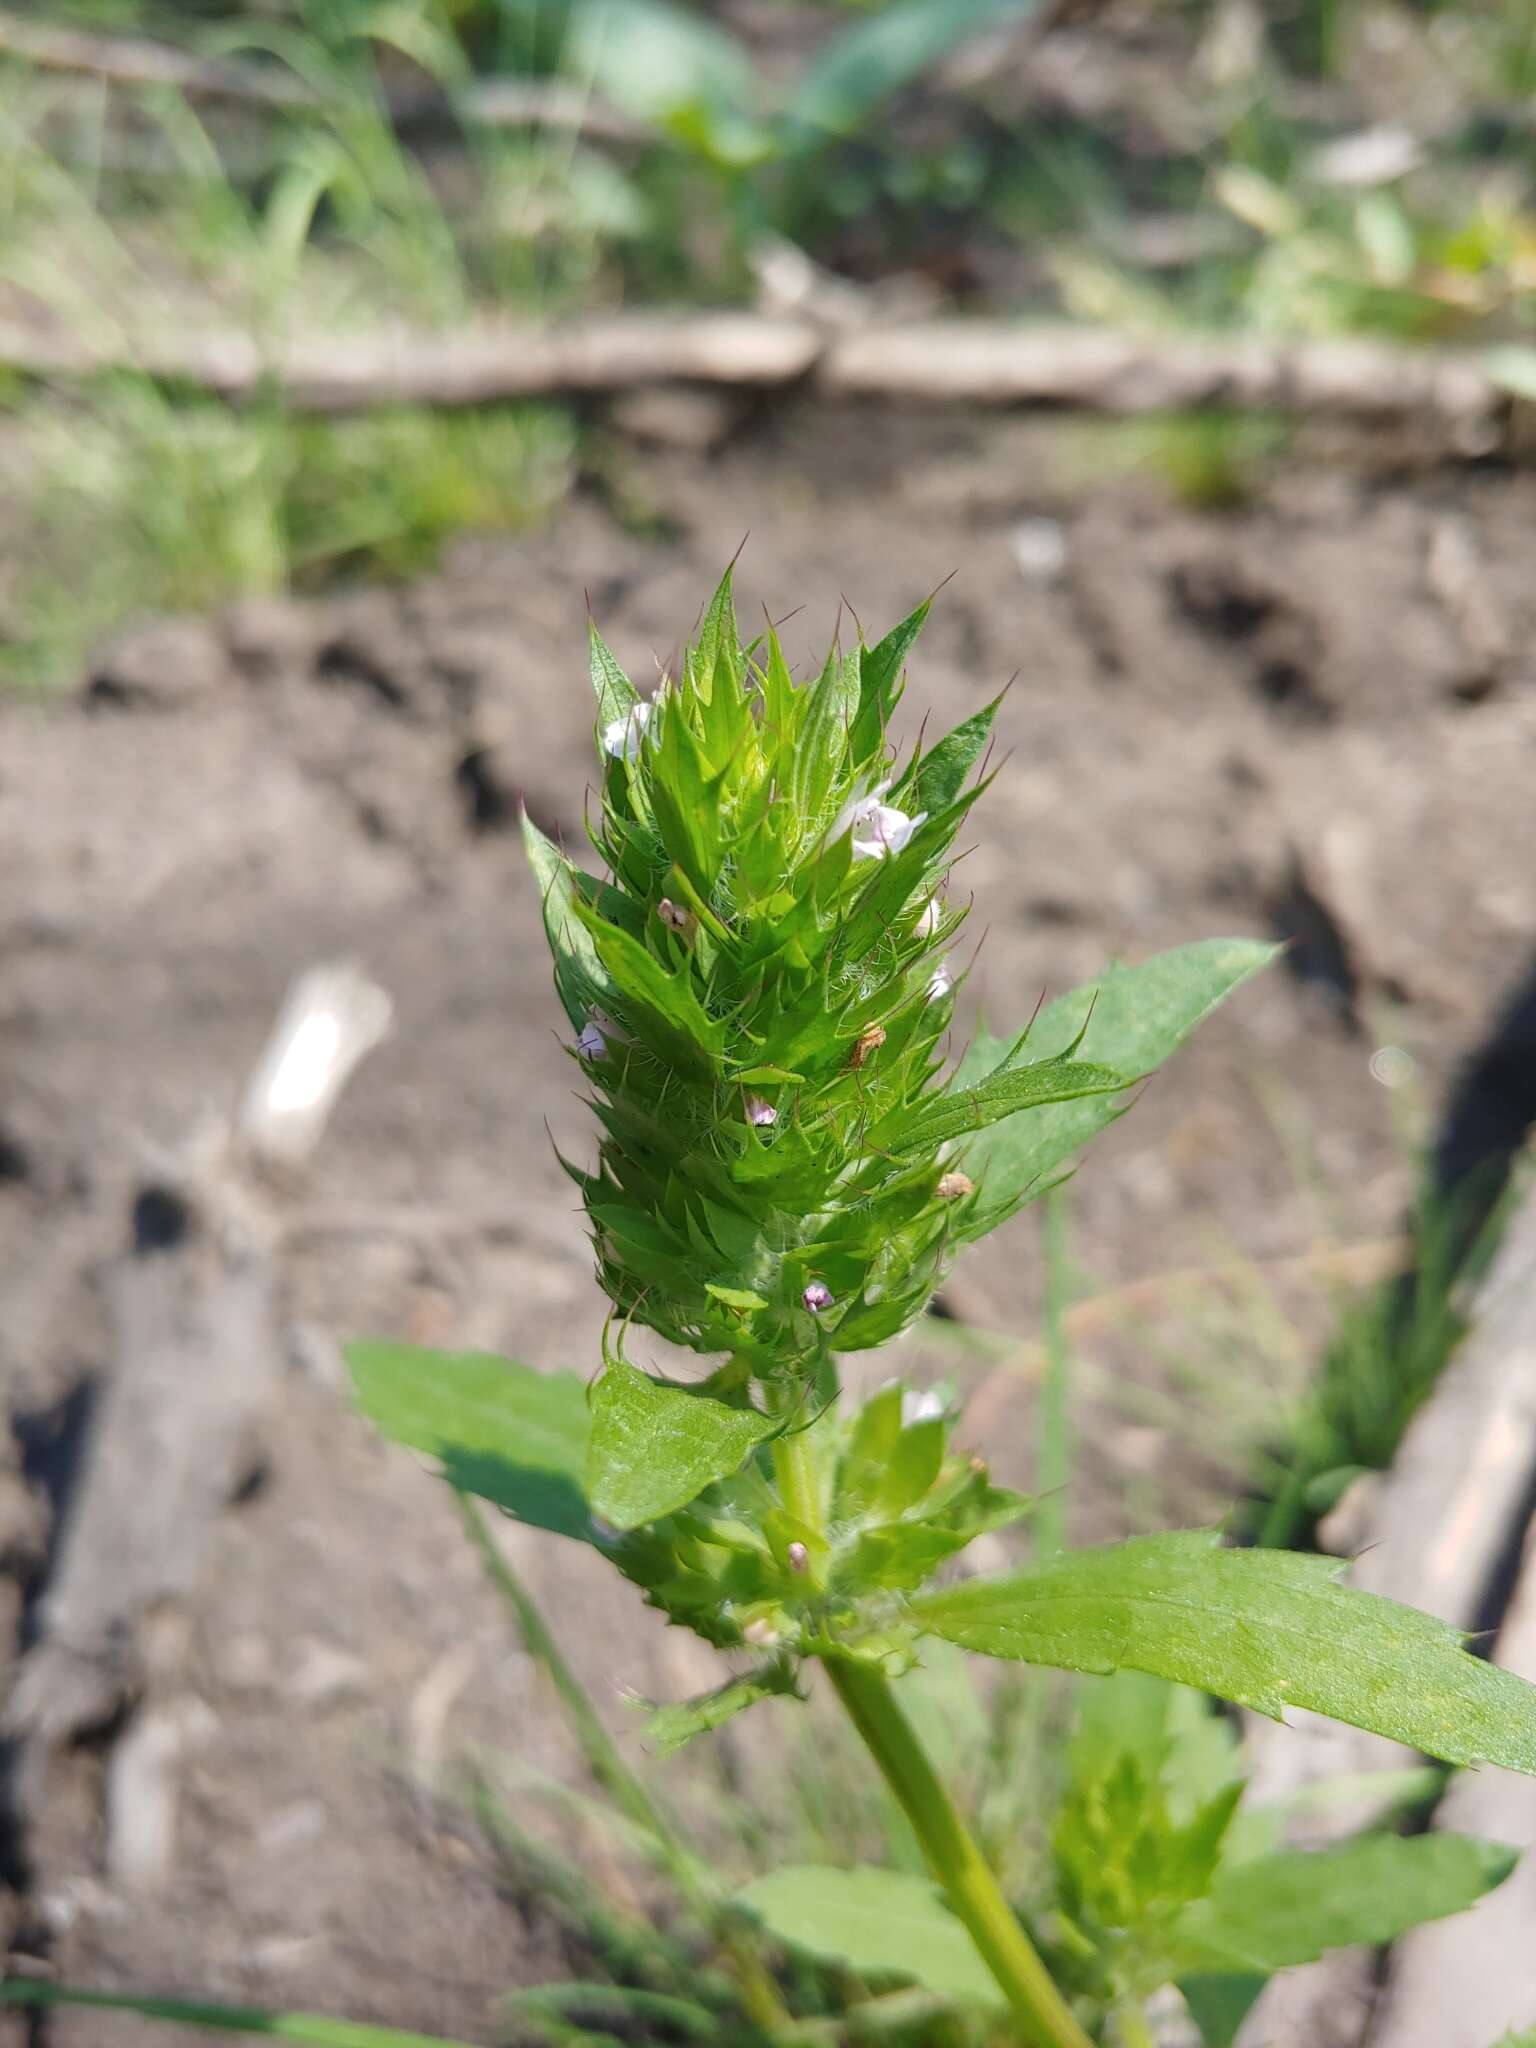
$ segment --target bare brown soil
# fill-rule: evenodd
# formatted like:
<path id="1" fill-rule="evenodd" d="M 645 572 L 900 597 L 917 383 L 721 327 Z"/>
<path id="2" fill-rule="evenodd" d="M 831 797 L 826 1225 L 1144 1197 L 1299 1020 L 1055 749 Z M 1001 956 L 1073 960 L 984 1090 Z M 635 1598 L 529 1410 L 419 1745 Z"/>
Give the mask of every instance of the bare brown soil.
<path id="1" fill-rule="evenodd" d="M 471 1831 L 423 1790 L 443 1762 L 479 1742 L 567 1771 L 570 1753 L 434 1482 L 351 1417 L 332 1368 L 337 1335 L 378 1330 L 590 1368 L 601 1323 L 580 1228 L 544 1129 L 576 1151 L 586 1141 L 515 829 L 517 801 L 578 845 L 592 725 L 582 646 L 584 598 L 641 682 L 665 663 L 742 533 L 741 607 L 785 614 L 792 653 L 818 656 L 845 599 L 878 630 L 953 570 L 913 669 L 903 725 L 953 723 L 1017 675 L 999 721 L 1009 760 L 956 876 L 988 936 L 967 995 L 1001 1023 L 1124 955 L 1228 930 L 1293 934 L 1291 965 L 1242 995 L 1109 1137 L 1077 1185 L 1076 1251 L 1106 1284 L 1223 1258 L 1294 1260 L 1324 1232 L 1389 1233 L 1408 1181 L 1390 1093 L 1371 1077 L 1379 1044 L 1403 1047 L 1430 1104 L 1522 962 L 1536 928 L 1536 598 L 1529 569 L 1536 480 L 1520 474 L 1283 463 L 1249 507 L 1217 515 L 1179 509 L 1152 480 L 1071 481 L 1054 431 L 1019 421 L 788 409 L 756 422 L 716 459 L 657 454 L 635 478 L 668 535 L 643 539 L 582 498 L 540 539 L 468 545 L 420 586 L 143 626 L 103 656 L 76 696 L 46 709 L 0 706 L 0 1374 L 35 1461 L 68 1389 L 104 1362 L 93 1271 L 122 1241 L 124 1192 L 145 1143 L 175 1141 L 203 1102 L 228 1103 L 296 970 L 337 952 L 360 957 L 396 997 L 398 1029 L 353 1085 L 325 1149 L 290 1274 L 303 1355 L 272 1428 L 265 1481 L 224 1519 L 191 1616 L 188 1689 L 207 1710 L 184 1772 L 174 1879 L 158 1897 L 129 1896 L 102 1877 L 99 1755 L 62 1758 L 34 1841 L 28 1916 L 49 1926 L 55 1965 L 71 1979 L 316 2008 L 489 2041 L 498 1991 L 564 1967 L 548 1923 L 501 1894 Z M 515 1548 L 618 1723 L 618 1685 L 665 1696 L 706 1675 L 579 1555 L 522 1535 Z M 1085 1528 L 1114 1530 L 1150 1471 L 1178 1478 L 1167 1512 L 1217 1513 L 1240 1476 L 1171 1431 L 1128 1418 L 1102 1390 L 1088 1405 L 1077 1499 Z M 1025 1218 L 955 1276 L 953 1306 L 987 1328 L 1029 1334 L 1040 1295 L 1037 1235 Z M 1444 520 L 1460 520 L 1513 654 L 1493 680 L 1425 566 Z M 52 2021 L 57 2048 L 171 2040 L 166 2028 L 86 2014 Z M 1020 573 L 1020 521 L 1059 519 L 1067 553 L 1059 576 Z M 1029 1401 L 989 1399 L 1002 1467 L 1029 1471 Z M 13 1477 L 3 1499 L 20 1553 L 30 1498 Z M 1292 1149 L 1299 1136 L 1338 1208 L 1321 1207 Z M 4 1635 L 20 1628 L 19 1566 Z M 1253 1369 L 1234 1343 L 1232 1387 Z"/>

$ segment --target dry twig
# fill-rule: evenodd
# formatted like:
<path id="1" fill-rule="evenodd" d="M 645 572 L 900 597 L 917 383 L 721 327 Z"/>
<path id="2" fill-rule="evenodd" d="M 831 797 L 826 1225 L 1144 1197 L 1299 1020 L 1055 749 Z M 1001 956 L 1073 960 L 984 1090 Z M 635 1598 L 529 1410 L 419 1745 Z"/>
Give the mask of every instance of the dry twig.
<path id="1" fill-rule="evenodd" d="M 161 329 L 129 337 L 127 345 L 43 321 L 0 320 L 0 363 L 40 379 L 70 382 L 115 369 L 135 370 L 238 400 L 272 388 L 302 411 L 340 412 L 394 403 L 471 404 L 553 393 L 596 393 L 670 382 L 780 390 L 809 379 L 821 395 L 996 406 L 1050 406 L 1122 414 L 1216 406 L 1385 423 L 1427 423 L 1456 453 L 1487 453 L 1504 435 L 1511 401 L 1474 352 L 1403 348 L 1371 341 L 1278 343 L 1256 339 L 1141 338 L 1105 330 L 948 318 L 827 331 L 806 320 L 719 310 L 706 313 L 635 312 L 583 318 L 544 327 L 486 319 L 443 334 L 400 327 L 353 335 L 297 335 L 267 351 L 246 331 Z"/>

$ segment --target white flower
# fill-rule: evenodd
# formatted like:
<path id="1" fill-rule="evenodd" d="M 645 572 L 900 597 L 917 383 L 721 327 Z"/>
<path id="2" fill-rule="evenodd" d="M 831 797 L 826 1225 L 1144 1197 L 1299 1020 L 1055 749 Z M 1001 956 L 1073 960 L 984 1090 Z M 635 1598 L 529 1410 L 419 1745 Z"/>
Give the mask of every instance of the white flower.
<path id="1" fill-rule="evenodd" d="M 642 700 L 636 703 L 627 714 L 613 720 L 605 727 L 601 736 L 601 744 L 604 752 L 614 759 L 624 758 L 632 761 L 638 757 L 642 736 L 655 708 L 651 702 Z"/>
<path id="2" fill-rule="evenodd" d="M 951 993 L 953 984 L 946 967 L 941 965 L 934 973 L 929 982 L 926 999 L 930 1003 L 941 1000 Z"/>
<path id="3" fill-rule="evenodd" d="M 846 806 L 833 826 L 831 836 L 834 840 L 847 830 L 852 830 L 852 849 L 855 859 L 876 859 L 903 851 L 920 825 L 926 820 L 927 812 L 911 817 L 881 800 L 890 783 L 882 783 L 866 795 L 854 799 Z"/>
<path id="4" fill-rule="evenodd" d="M 939 898 L 935 896 L 929 900 L 914 925 L 914 936 L 923 939 L 930 939 L 936 934 L 943 912 Z"/>
<path id="5" fill-rule="evenodd" d="M 943 1414 L 946 1406 L 944 1399 L 938 1392 L 931 1390 L 921 1391 L 905 1389 L 901 1398 L 901 1421 L 903 1427 L 910 1427 L 915 1424 L 940 1418 Z"/>

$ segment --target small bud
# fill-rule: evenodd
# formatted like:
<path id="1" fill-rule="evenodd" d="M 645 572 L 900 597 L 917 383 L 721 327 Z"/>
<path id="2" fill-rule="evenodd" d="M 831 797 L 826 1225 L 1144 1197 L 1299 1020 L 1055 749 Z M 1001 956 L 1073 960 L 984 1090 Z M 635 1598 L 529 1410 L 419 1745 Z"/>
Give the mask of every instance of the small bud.
<path id="1" fill-rule="evenodd" d="M 663 898 L 657 906 L 657 916 L 667 928 L 683 938 L 690 938 L 696 926 L 696 919 L 692 911 L 684 906 L 677 905 L 667 898 Z"/>
<path id="2" fill-rule="evenodd" d="M 814 1314 L 819 1314 L 834 1305 L 834 1296 L 825 1283 L 815 1279 L 806 1286 L 802 1294 L 802 1301 L 804 1308 Z"/>
<path id="3" fill-rule="evenodd" d="M 604 729 L 601 738 L 602 750 L 612 758 L 632 760 L 638 758 L 642 736 L 655 708 L 649 701 L 640 701 L 635 704 L 627 714 L 610 722 Z"/>
<path id="4" fill-rule="evenodd" d="M 808 1568 L 809 1554 L 806 1546 L 803 1542 L 796 1540 L 789 1543 L 786 1553 L 786 1561 L 791 1572 L 798 1576 L 804 1574 Z"/>
<path id="5" fill-rule="evenodd" d="M 780 1633 L 766 1617 L 760 1616 L 743 1626 L 742 1639 L 755 1647 L 766 1648 L 775 1646 L 780 1640 Z"/>
<path id="6" fill-rule="evenodd" d="M 930 1003 L 942 1000 L 952 992 L 952 982 L 946 968 L 941 965 L 934 973 L 928 985 L 926 1000 Z"/>
<path id="7" fill-rule="evenodd" d="M 871 1023 L 861 1030 L 852 1049 L 848 1063 L 851 1068 L 856 1070 L 863 1067 L 870 1055 L 885 1043 L 887 1035 L 885 1028 L 877 1023 Z"/>
<path id="8" fill-rule="evenodd" d="M 942 1200 L 953 1200 L 969 1195 L 975 1191 L 975 1183 L 966 1173 L 956 1170 L 944 1172 L 936 1185 L 936 1194 Z"/>
<path id="9" fill-rule="evenodd" d="M 745 1100 L 745 1112 L 748 1122 L 756 1127 L 770 1127 L 777 1122 L 778 1113 L 776 1108 L 760 1096 L 750 1095 Z"/>
<path id="10" fill-rule="evenodd" d="M 915 923 L 914 935 L 921 939 L 929 939 L 935 935 L 942 917 L 942 907 L 939 899 L 936 895 L 928 901 Z"/>

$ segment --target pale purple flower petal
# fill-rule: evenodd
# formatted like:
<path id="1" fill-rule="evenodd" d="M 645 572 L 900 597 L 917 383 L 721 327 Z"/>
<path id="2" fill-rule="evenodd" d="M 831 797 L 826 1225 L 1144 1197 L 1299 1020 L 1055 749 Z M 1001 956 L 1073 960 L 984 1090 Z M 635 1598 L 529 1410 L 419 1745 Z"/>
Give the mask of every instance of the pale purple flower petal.
<path id="1" fill-rule="evenodd" d="M 952 991 L 953 984 L 946 967 L 941 965 L 934 973 L 930 980 L 927 991 L 927 1001 L 931 1003 L 946 998 Z"/>
<path id="2" fill-rule="evenodd" d="M 753 1095 L 746 1098 L 745 1111 L 749 1123 L 757 1127 L 769 1127 L 776 1123 L 778 1115 L 777 1109 L 762 1097 Z"/>
<path id="3" fill-rule="evenodd" d="M 926 812 L 910 817 L 895 806 L 885 804 L 882 799 L 890 783 L 882 783 L 866 795 L 851 800 L 835 822 L 830 836 L 834 839 L 851 829 L 853 854 L 856 859 L 875 859 L 902 852 L 927 816 Z"/>
<path id="4" fill-rule="evenodd" d="M 852 845 L 855 859 L 877 859 L 902 852 L 928 814 L 922 813 L 913 818 L 894 807 L 873 801 L 861 811 L 854 823 Z"/>
<path id="5" fill-rule="evenodd" d="M 936 934 L 943 912 L 939 898 L 935 896 L 929 900 L 914 925 L 914 936 L 923 939 L 930 939 Z"/>
<path id="6" fill-rule="evenodd" d="M 802 1298 L 803 1305 L 808 1311 L 818 1314 L 834 1305 L 834 1296 L 826 1284 L 818 1280 L 810 1282 L 803 1291 Z"/>
<path id="7" fill-rule="evenodd" d="M 595 1006 L 589 1010 L 585 1023 L 576 1043 L 577 1050 L 585 1059 L 594 1060 L 607 1056 L 613 1044 L 624 1042 L 625 1035 L 601 1008 Z"/>

